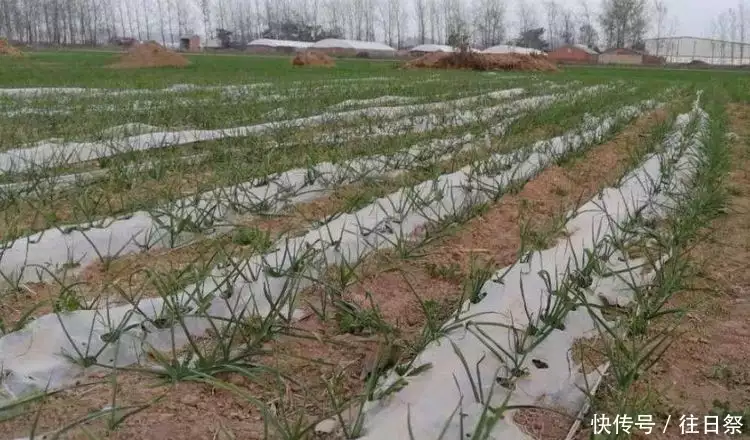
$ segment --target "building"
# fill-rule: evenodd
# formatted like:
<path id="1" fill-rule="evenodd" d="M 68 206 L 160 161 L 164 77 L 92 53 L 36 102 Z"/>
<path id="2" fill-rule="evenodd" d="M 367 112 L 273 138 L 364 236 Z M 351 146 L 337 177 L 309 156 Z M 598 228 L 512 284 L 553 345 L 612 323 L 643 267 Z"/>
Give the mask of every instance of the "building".
<path id="1" fill-rule="evenodd" d="M 278 40 L 261 38 L 252 41 L 248 43 L 246 50 L 253 53 L 263 53 L 272 54 L 276 53 L 285 54 L 290 54 L 309 48 L 314 43 L 308 42 L 285 40 Z"/>
<path id="2" fill-rule="evenodd" d="M 535 49 L 521 47 L 517 46 L 505 45 L 498 45 L 482 50 L 481 53 L 494 54 L 500 54 L 515 53 L 531 55 L 546 55 L 545 53 L 539 50 Z"/>
<path id="3" fill-rule="evenodd" d="M 645 40 L 645 48 L 648 53 L 656 56 L 665 58 L 668 63 L 686 64 L 694 61 L 717 65 L 750 65 L 750 43 L 744 43 L 693 37 L 668 37 L 666 38 L 656 38 Z"/>
<path id="4" fill-rule="evenodd" d="M 310 49 L 323 52 L 333 56 L 345 56 L 369 58 L 394 58 L 396 55 L 396 50 L 389 46 L 381 43 L 355 40 L 333 39 L 323 39 L 311 45 Z"/>
<path id="5" fill-rule="evenodd" d="M 191 36 L 184 36 L 180 38 L 180 44 L 179 46 L 181 51 L 194 52 L 199 52 L 201 49 L 201 43 L 200 36 L 196 35 Z"/>
<path id="6" fill-rule="evenodd" d="M 665 58 L 649 54 L 645 52 L 629 48 L 611 48 L 598 55 L 598 60 L 599 64 L 641 65 L 661 65 L 665 63 Z"/>
<path id="7" fill-rule="evenodd" d="M 202 46 L 207 49 L 218 49 L 223 48 L 223 44 L 221 40 L 217 38 L 213 38 L 209 39 L 206 39 L 206 43 Z"/>
<path id="8" fill-rule="evenodd" d="M 559 47 L 548 53 L 548 56 L 550 60 L 562 63 L 575 63 L 590 64 L 598 62 L 598 52 L 584 45 L 578 44 L 572 44 Z"/>

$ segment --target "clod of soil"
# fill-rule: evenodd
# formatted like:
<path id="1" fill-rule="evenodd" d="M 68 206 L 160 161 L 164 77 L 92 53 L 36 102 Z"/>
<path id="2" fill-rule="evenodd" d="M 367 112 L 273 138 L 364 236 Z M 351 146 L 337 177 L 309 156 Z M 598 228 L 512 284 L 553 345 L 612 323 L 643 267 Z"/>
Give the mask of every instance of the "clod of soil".
<path id="1" fill-rule="evenodd" d="M 168 49 L 153 41 L 134 45 L 123 54 L 118 62 L 111 65 L 110 67 L 117 68 L 137 68 L 160 67 L 183 67 L 189 65 L 188 59 L 182 55 Z"/>
<path id="2" fill-rule="evenodd" d="M 317 66 L 332 67 L 336 65 L 333 58 L 324 53 L 315 51 L 298 52 L 291 62 L 295 66 Z"/>
<path id="3" fill-rule="evenodd" d="M 11 45 L 8 41 L 4 39 L 0 39 L 0 56 L 5 55 L 16 57 L 20 57 L 24 54 L 19 50 Z"/>
<path id="4" fill-rule="evenodd" d="M 469 69 L 485 71 L 492 70 L 515 71 L 533 71 L 554 72 L 558 70 L 555 65 L 542 56 L 510 53 L 506 54 L 484 54 L 472 52 L 465 52 L 447 53 L 438 52 L 427 54 L 405 64 L 405 68 L 431 68 L 454 69 Z"/>

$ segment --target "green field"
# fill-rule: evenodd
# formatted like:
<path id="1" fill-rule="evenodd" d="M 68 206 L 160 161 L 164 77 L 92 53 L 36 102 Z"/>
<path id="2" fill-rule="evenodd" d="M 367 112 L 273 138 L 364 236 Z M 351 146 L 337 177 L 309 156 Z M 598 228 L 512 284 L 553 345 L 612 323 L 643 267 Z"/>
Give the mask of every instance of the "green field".
<path id="1" fill-rule="evenodd" d="M 444 416 L 448 438 L 490 438 L 511 424 L 533 439 L 565 438 L 582 403 L 594 397 L 577 438 L 585 438 L 592 413 L 652 413 L 661 420 L 675 411 L 719 411 L 723 414 L 750 414 L 740 383 L 727 384 L 712 401 L 654 390 L 673 380 L 663 363 L 680 364 L 669 343 L 689 345 L 682 332 L 686 313 L 710 321 L 704 306 L 749 279 L 747 275 L 731 283 L 714 257 L 702 272 L 701 253 L 732 253 L 733 270 L 750 273 L 746 255 L 748 172 L 750 77 L 744 72 L 569 66 L 553 73 L 405 70 L 398 61 L 337 59 L 335 68 L 292 67 L 289 57 L 192 54 L 189 67 L 127 70 L 107 68 L 117 53 L 32 51 L 20 59 L 0 59 L 0 337 L 0 437 L 155 439 L 274 439 L 391 438 L 406 434 L 407 410 L 399 411 L 399 395 L 414 408 L 414 432 L 440 437 L 430 414 Z M 577 398 L 554 354 L 561 346 L 575 368 L 606 369 L 605 379 Z M 444 388 L 459 389 L 468 426 L 449 418 L 457 402 L 435 405 L 418 399 L 420 386 L 425 396 Z M 703 371 L 716 362 L 736 376 L 741 357 L 730 344 L 694 368 Z M 570 397 L 577 407 L 546 405 L 541 382 L 562 401 Z M 521 324 L 506 320 L 506 311 L 487 304 L 522 308 Z M 707 287 L 717 294 L 706 301 L 679 301 Z M 739 236 L 733 240 L 715 232 L 716 221 Z M 589 321 L 599 336 L 574 336 Z M 460 340 L 474 338 L 486 345 L 472 350 Z M 508 342 L 490 338 L 499 327 L 508 333 Z M 436 341 L 455 355 L 440 358 Z M 585 215 L 601 209 L 601 221 Z M 552 421 L 537 433 L 540 419 Z M 435 355 L 423 364 L 420 352 Z M 540 309 L 529 310 L 537 294 Z"/>

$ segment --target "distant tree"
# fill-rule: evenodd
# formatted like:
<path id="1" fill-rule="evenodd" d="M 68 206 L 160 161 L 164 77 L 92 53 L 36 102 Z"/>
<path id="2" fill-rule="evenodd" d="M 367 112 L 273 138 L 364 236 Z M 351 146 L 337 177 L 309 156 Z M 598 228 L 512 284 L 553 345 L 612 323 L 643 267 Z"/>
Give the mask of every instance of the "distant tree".
<path id="1" fill-rule="evenodd" d="M 232 43 L 232 38 L 233 32 L 227 30 L 222 28 L 216 28 L 216 34 L 217 38 L 221 41 L 222 48 L 227 48 L 231 47 Z"/>
<path id="2" fill-rule="evenodd" d="M 467 33 L 458 31 L 451 33 L 448 37 L 448 44 L 456 49 L 460 52 L 467 52 L 469 48 L 470 44 L 470 37 Z"/>
<path id="3" fill-rule="evenodd" d="M 505 4 L 500 0 L 479 0 L 475 2 L 474 17 L 474 29 L 480 45 L 484 47 L 490 47 L 501 43 L 505 37 L 505 29 L 504 25 L 505 13 Z"/>
<path id="4" fill-rule="evenodd" d="M 643 38 L 647 29 L 649 24 L 649 20 L 646 0 L 602 0 L 600 20 L 601 27 L 605 34 L 606 41 L 609 47 L 632 47 Z"/>
<path id="5" fill-rule="evenodd" d="M 544 50 L 548 49 L 549 45 L 547 41 L 542 38 L 546 30 L 540 27 L 521 32 L 518 38 L 512 43 L 517 46 L 540 50 Z"/>
<path id="6" fill-rule="evenodd" d="M 307 24 L 300 20 L 289 19 L 279 22 L 271 22 L 261 35 L 264 38 L 298 41 L 312 42 L 327 38 L 343 38 L 342 31 L 335 29 L 325 29 L 320 26 Z"/>
<path id="7" fill-rule="evenodd" d="M 575 24 L 574 17 L 572 12 L 568 10 L 564 10 L 562 13 L 562 21 L 560 34 L 560 38 L 563 44 L 573 44 L 576 42 L 575 29 Z"/>
<path id="8" fill-rule="evenodd" d="M 592 25 L 588 24 L 583 24 L 579 29 L 579 36 L 578 41 L 582 44 L 592 49 L 596 47 L 598 43 L 598 33 Z"/>

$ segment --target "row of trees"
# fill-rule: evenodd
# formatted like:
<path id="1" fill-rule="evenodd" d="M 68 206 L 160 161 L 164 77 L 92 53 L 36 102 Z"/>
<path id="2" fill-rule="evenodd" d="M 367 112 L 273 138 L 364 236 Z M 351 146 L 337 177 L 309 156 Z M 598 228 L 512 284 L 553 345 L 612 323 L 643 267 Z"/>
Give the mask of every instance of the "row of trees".
<path id="1" fill-rule="evenodd" d="M 260 37 L 313 41 L 324 37 L 338 37 L 362 40 L 379 40 L 395 47 L 431 42 L 444 44 L 458 35 L 466 36 L 477 46 L 511 43 L 538 48 L 574 43 L 590 46 L 638 46 L 653 23 L 662 26 L 667 12 L 661 0 L 601 0 L 595 8 L 584 0 L 574 7 L 564 5 L 558 1 L 510 0 L 388 0 L 0 0 L 0 36 L 30 44 L 99 44 L 120 37 L 159 40 L 166 44 L 177 42 L 179 36 L 196 33 L 241 43 Z M 507 34 L 507 23 L 519 30 L 516 38 Z M 509 6 L 515 6 L 513 13 L 509 13 Z M 217 35 L 216 29 L 222 29 L 222 35 Z"/>

